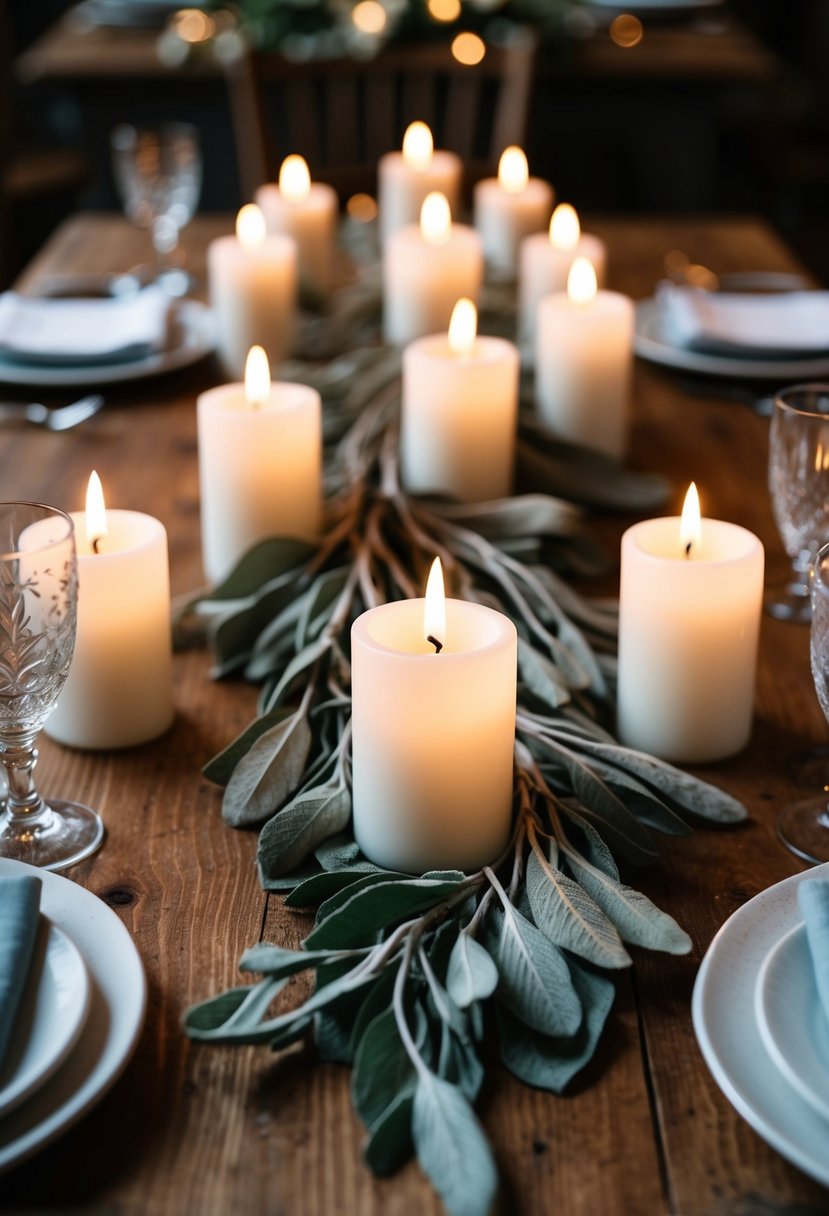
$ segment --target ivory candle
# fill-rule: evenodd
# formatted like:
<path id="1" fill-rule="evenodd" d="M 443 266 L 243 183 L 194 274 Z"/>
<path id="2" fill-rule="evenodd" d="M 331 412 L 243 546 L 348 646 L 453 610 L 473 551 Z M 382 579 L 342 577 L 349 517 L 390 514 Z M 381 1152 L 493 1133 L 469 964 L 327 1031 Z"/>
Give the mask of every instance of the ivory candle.
<path id="1" fill-rule="evenodd" d="M 613 458 L 621 459 L 626 450 L 629 388 L 631 376 L 634 317 L 633 301 L 618 293 L 597 289 L 595 270 L 587 259 L 576 258 L 569 273 L 567 292 L 547 296 L 540 301 L 537 314 L 536 357 L 536 398 L 539 415 L 551 431 L 571 441 L 602 451 Z"/>
<path id="2" fill-rule="evenodd" d="M 105 509 L 100 483 L 94 472 L 90 480 L 86 512 L 73 513 L 78 553 L 79 590 L 76 646 L 69 674 L 54 709 L 45 723 L 45 732 L 60 743 L 77 748 L 108 749 L 128 747 L 152 740 L 168 729 L 174 719 L 167 533 L 160 521 L 141 512 Z"/>
<path id="3" fill-rule="evenodd" d="M 297 253 L 294 239 L 282 234 L 267 234 L 264 216 L 258 207 L 249 203 L 238 213 L 235 236 L 224 236 L 210 243 L 207 254 L 209 295 L 215 315 L 217 351 L 226 374 L 238 378 L 243 376 L 247 351 L 255 344 L 264 348 L 272 365 L 277 365 L 289 355 L 294 341 L 297 293 Z"/>
<path id="4" fill-rule="evenodd" d="M 500 158 L 497 178 L 487 178 L 476 184 L 473 194 L 474 224 L 481 237 L 487 263 L 497 269 L 514 275 L 517 270 L 520 243 L 529 235 L 546 229 L 550 219 L 554 198 L 552 187 L 542 179 L 530 177 L 526 156 L 521 148 L 513 146 L 505 149 Z"/>
<path id="5" fill-rule="evenodd" d="M 483 256 L 479 237 L 471 227 L 452 223 L 448 202 L 442 194 L 436 193 L 428 195 L 422 208 L 419 226 L 405 227 L 394 233 L 387 242 L 383 257 L 384 333 L 387 342 L 402 345 L 421 337 L 447 331 L 455 302 L 462 296 L 477 301 L 483 278 Z"/>
<path id="6" fill-rule="evenodd" d="M 426 598 L 383 604 L 361 615 L 352 625 L 353 771 L 353 810 L 355 837 L 366 855 L 385 868 L 420 874 L 430 869 L 475 869 L 496 859 L 508 843 L 511 821 L 516 694 L 517 637 L 514 625 L 506 616 L 482 605 L 451 599 L 445 601 L 445 624 L 423 615 L 436 590 L 432 577 Z"/>
<path id="7" fill-rule="evenodd" d="M 694 494 L 689 491 L 683 516 L 647 520 L 628 529 L 622 538 L 618 695 L 618 735 L 625 745 L 680 763 L 702 763 L 730 756 L 746 745 L 751 731 L 756 660 L 763 587 L 764 553 L 760 540 L 746 529 L 727 522 L 699 517 L 698 502 L 694 522 Z"/>
<path id="8" fill-rule="evenodd" d="M 313 297 L 325 297 L 331 289 L 334 244 L 338 203 L 336 191 L 327 184 L 311 181 L 307 164 L 302 156 L 292 155 L 283 160 L 277 184 L 270 183 L 258 188 L 254 200 L 261 210 L 269 233 L 287 235 L 296 241 L 300 287 Z"/>
<path id="9" fill-rule="evenodd" d="M 570 204 L 563 203 L 556 206 L 547 233 L 535 233 L 522 240 L 520 248 L 518 293 L 519 307 L 519 332 L 522 343 L 533 353 L 536 330 L 536 315 L 540 300 L 550 294 L 566 291 L 569 272 L 575 257 L 585 257 L 593 264 L 599 288 L 604 285 L 606 270 L 606 247 L 598 237 L 581 232 L 577 213 Z"/>
<path id="10" fill-rule="evenodd" d="M 404 486 L 412 493 L 436 493 L 467 502 L 509 496 L 513 481 L 520 367 L 517 347 L 501 338 L 476 336 L 477 315 L 473 302 L 463 299 L 455 305 L 448 333 L 424 337 L 406 347 L 403 356 L 401 434 L 401 469 Z"/>
<path id="11" fill-rule="evenodd" d="M 446 196 L 452 215 L 459 213 L 462 163 L 459 157 L 448 151 L 434 150 L 432 132 L 424 122 L 414 122 L 406 129 L 401 152 L 388 153 L 380 159 L 378 167 L 378 201 L 380 236 L 384 244 L 392 234 L 404 227 L 418 223 L 422 205 L 428 194 L 438 192 Z"/>
<path id="12" fill-rule="evenodd" d="M 322 459 L 321 400 L 317 391 L 303 384 L 271 383 L 267 359 L 260 347 L 251 349 L 244 381 L 207 390 L 197 400 L 202 547 L 204 571 L 212 583 L 226 576 L 241 556 L 258 541 L 274 535 L 315 539 L 320 531 L 322 511 Z"/>

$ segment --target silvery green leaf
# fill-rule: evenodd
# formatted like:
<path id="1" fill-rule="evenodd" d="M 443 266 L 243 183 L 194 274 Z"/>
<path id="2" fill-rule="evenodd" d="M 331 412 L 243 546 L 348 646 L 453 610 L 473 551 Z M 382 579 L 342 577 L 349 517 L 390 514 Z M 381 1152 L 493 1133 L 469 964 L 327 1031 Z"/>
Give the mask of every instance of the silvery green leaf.
<path id="1" fill-rule="evenodd" d="M 284 901 L 285 906 L 298 908 L 317 907 L 334 895 L 355 884 L 361 875 L 359 866 L 346 871 L 322 872 L 314 875 L 294 887 Z M 366 873 L 374 872 L 366 869 Z M 377 873 L 386 873 L 378 870 Z"/>
<path id="2" fill-rule="evenodd" d="M 581 837 L 578 843 L 579 850 L 590 863 L 618 881 L 619 872 L 612 854 L 599 833 L 590 823 L 571 808 L 562 806 L 561 809 L 565 816 L 581 833 Z M 572 828 L 568 833 L 568 839 L 571 835 Z"/>
<path id="3" fill-rule="evenodd" d="M 260 833 L 257 860 L 259 871 L 263 882 L 273 876 L 280 876 L 290 872 L 313 851 L 321 840 L 345 828 L 351 813 L 351 799 L 349 789 L 340 783 L 308 789 L 299 794 L 283 809 L 266 823 Z"/>
<path id="4" fill-rule="evenodd" d="M 292 658 L 285 668 L 279 680 L 268 697 L 268 710 L 272 709 L 278 705 L 284 696 L 288 692 L 299 675 L 305 672 L 324 654 L 330 649 L 330 639 L 325 636 L 321 636 L 314 640 Z"/>
<path id="5" fill-rule="evenodd" d="M 419 1073 L 414 1099 L 412 1122 L 412 1135 L 420 1164 L 440 1194 L 449 1216 L 487 1216 L 497 1191 L 497 1173 L 489 1145 L 470 1104 L 457 1087 L 428 1072 Z"/>
<path id="6" fill-rule="evenodd" d="M 237 764 L 225 789 L 222 808 L 223 817 L 232 827 L 253 826 L 261 823 L 281 807 L 300 784 L 312 743 L 312 736 L 304 712 L 297 711 L 261 734 Z"/>
<path id="7" fill-rule="evenodd" d="M 260 942 L 245 951 L 239 963 L 239 971 L 268 975 L 272 978 L 280 978 L 293 975 L 311 967 L 315 968 L 337 958 L 328 951 L 313 952 L 304 950 L 294 951 L 272 943 Z"/>
<path id="8" fill-rule="evenodd" d="M 290 892 L 303 882 L 319 874 L 319 867 L 315 866 L 313 861 L 309 861 L 308 865 L 300 867 L 289 874 L 272 877 L 262 884 L 263 890 L 270 892 Z"/>
<path id="9" fill-rule="evenodd" d="M 577 808 L 581 817 L 592 824 L 609 844 L 614 854 L 630 864 L 640 866 L 653 864 L 658 858 L 658 853 L 652 845 L 641 845 L 638 840 L 633 840 L 627 832 L 603 816 L 594 814 L 592 810 L 579 802 Z M 562 799 L 562 807 L 566 803 Z"/>
<path id="10" fill-rule="evenodd" d="M 255 682 L 274 675 L 282 670 L 288 657 L 293 654 L 293 636 L 297 621 L 301 613 L 305 596 L 294 587 L 294 596 L 262 629 L 255 642 L 244 673 L 246 679 Z"/>
<path id="11" fill-rule="evenodd" d="M 443 1023 L 449 1027 L 459 1039 L 463 1041 L 468 1040 L 467 1024 L 463 1013 L 437 978 L 427 960 L 423 964 L 428 986 L 430 1003 Z"/>
<path id="12" fill-rule="evenodd" d="M 691 940 L 672 917 L 655 906 L 644 894 L 624 885 L 598 869 L 586 863 L 578 855 L 568 850 L 567 861 L 579 883 L 615 925 L 624 940 L 649 949 L 678 954 L 687 953 L 691 948 Z"/>
<path id="13" fill-rule="evenodd" d="M 556 709 L 570 700 L 570 690 L 558 667 L 545 655 L 531 646 L 525 639 L 519 636 L 518 641 L 518 666 L 520 678 L 532 694 L 545 704 Z"/>
<path id="14" fill-rule="evenodd" d="M 292 717 L 294 711 L 281 708 L 256 719 L 238 736 L 202 768 L 203 774 L 208 780 L 220 785 L 227 785 L 237 765 L 259 738 L 272 728 Z"/>
<path id="15" fill-rule="evenodd" d="M 269 1041 L 270 1050 L 275 1052 L 284 1049 L 308 1034 L 313 1022 L 313 1015 L 301 1015 L 296 1018 L 281 1031 L 277 1032 Z"/>
<path id="16" fill-rule="evenodd" d="M 381 1176 L 386 1176 L 395 1172 L 410 1158 L 414 1150 L 411 1131 L 413 1102 L 415 1086 L 413 1081 L 398 1093 L 393 1101 L 370 1130 L 370 1136 L 363 1149 L 364 1159 L 374 1174 Z"/>
<path id="17" fill-rule="evenodd" d="M 469 528 L 491 540 L 504 538 L 552 535 L 570 535 L 577 531 L 581 523 L 582 513 L 570 503 L 546 494 L 535 493 L 479 503 L 441 503 L 437 510 L 441 517 Z"/>
<path id="18" fill-rule="evenodd" d="M 484 1077 L 484 1069 L 479 1059 L 473 1043 L 468 1035 L 459 1037 L 445 1021 L 441 1029 L 441 1044 L 437 1070 L 440 1077 L 454 1085 L 458 1086 L 471 1103 L 477 1099 Z"/>
<path id="19" fill-rule="evenodd" d="M 447 990 L 459 1008 L 465 1008 L 475 1001 L 484 1000 L 490 996 L 497 986 L 499 977 L 497 967 L 487 950 L 467 932 L 461 931 L 451 952 L 447 977 Z"/>
<path id="20" fill-rule="evenodd" d="M 410 1084 L 414 1077 L 414 1067 L 401 1040 L 394 1009 L 389 1007 L 372 1020 L 366 1028 L 355 1053 L 351 1087 L 353 1102 L 364 1123 L 370 1127 L 378 1121 L 400 1091 Z"/>
<path id="21" fill-rule="evenodd" d="M 523 1022 L 544 1033 L 558 1035 L 575 1034 L 581 1019 L 581 1009 L 563 954 L 538 928 L 511 905 L 508 910 L 495 910 L 486 921 L 488 934 L 495 930 L 495 940 L 489 947 L 499 972 L 498 996 Z"/>
<path id="22" fill-rule="evenodd" d="M 294 538 L 283 537 L 262 540 L 241 557 L 229 575 L 204 598 L 208 602 L 239 599 L 255 594 L 270 580 L 287 571 L 303 566 L 316 553 L 316 546 Z"/>
<path id="23" fill-rule="evenodd" d="M 350 834 L 343 833 L 324 842 L 315 850 L 315 854 L 321 866 L 328 871 L 336 871 L 353 866 L 362 867 L 363 863 L 376 869 L 361 852 L 357 843 Z"/>
<path id="24" fill-rule="evenodd" d="M 349 567 L 339 567 L 332 570 L 325 571 L 318 576 L 307 593 L 303 598 L 302 609 L 296 624 L 294 645 L 297 652 L 301 652 L 302 648 L 310 641 L 316 638 L 330 615 L 330 609 L 341 593 L 347 580 L 349 572 Z"/>
<path id="25" fill-rule="evenodd" d="M 319 1057 L 325 1061 L 349 1064 L 353 1062 L 354 1052 L 352 1041 L 352 1026 L 374 985 L 370 985 L 364 988 L 348 989 L 340 993 L 314 1014 L 314 1039 Z M 353 960 L 343 960 L 338 964 L 333 964 L 318 968 L 316 974 L 316 991 L 320 992 L 327 986 L 338 981 L 353 965 Z"/>
<path id="26" fill-rule="evenodd" d="M 556 944 L 599 966 L 609 968 L 623 968 L 631 965 L 631 960 L 614 925 L 579 885 L 571 880 L 533 849 L 528 859 L 526 871 L 526 886 L 534 920 L 539 929 Z"/>
<path id="27" fill-rule="evenodd" d="M 355 895 L 369 887 L 401 876 L 378 869 L 362 875 L 354 871 L 349 871 L 351 881 L 349 885 L 330 895 L 318 908 L 315 922 L 317 926 L 321 924 Z"/>
<path id="28" fill-rule="evenodd" d="M 308 948 L 345 948 L 356 945 L 371 944 L 379 934 L 403 918 L 412 916 L 438 904 L 457 889 L 459 882 L 420 879 L 383 881 L 358 892 L 311 932 L 305 943 Z"/>
<path id="29" fill-rule="evenodd" d="M 278 586 L 267 594 L 259 595 L 252 604 L 236 612 L 230 613 L 213 621 L 210 631 L 210 644 L 215 656 L 215 662 L 211 673 L 214 678 L 221 678 L 244 667 L 263 629 L 295 594 L 290 586 Z"/>
<path id="30" fill-rule="evenodd" d="M 397 972 L 396 966 L 388 965 L 377 976 L 374 984 L 367 992 L 359 1010 L 353 1020 L 350 1037 L 350 1047 L 353 1055 L 367 1027 L 372 1020 L 391 1005 Z"/>

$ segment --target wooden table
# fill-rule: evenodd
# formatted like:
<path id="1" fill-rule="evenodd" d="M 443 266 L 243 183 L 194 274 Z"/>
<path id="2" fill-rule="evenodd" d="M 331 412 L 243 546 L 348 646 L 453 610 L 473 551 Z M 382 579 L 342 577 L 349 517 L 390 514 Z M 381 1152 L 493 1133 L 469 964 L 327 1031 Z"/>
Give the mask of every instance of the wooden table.
<path id="1" fill-rule="evenodd" d="M 70 875 L 110 904 L 130 929 L 146 966 L 150 993 L 147 1023 L 134 1060 L 106 1100 L 59 1142 L 0 1181 L 0 1210 L 131 1216 L 274 1214 L 309 1216 L 438 1213 L 441 1207 L 414 1163 L 390 1181 L 374 1181 L 360 1161 L 361 1126 L 350 1108 L 348 1070 L 316 1063 L 309 1048 L 273 1058 L 266 1050 L 194 1047 L 181 1034 L 178 1021 L 186 1004 L 237 982 L 236 959 L 258 937 L 296 944 L 307 922 L 260 892 L 254 869 L 255 835 L 232 831 L 220 821 L 218 791 L 199 776 L 200 766 L 250 720 L 256 694 L 244 685 L 210 683 L 208 655 L 192 650 L 175 658 L 177 721 L 170 735 L 153 745 L 120 754 L 83 754 L 42 741 L 41 787 L 78 797 L 102 811 L 109 835 L 102 850 Z M 718 926 L 750 896 L 801 868 L 774 838 L 775 815 L 798 791 L 786 775 L 787 758 L 827 738 L 808 671 L 807 629 L 764 619 L 755 734 L 748 752 L 703 774 L 745 800 L 751 819 L 736 831 L 700 827 L 691 839 L 661 842 L 662 863 L 634 880 L 688 929 L 695 947 L 688 958 L 636 954 L 635 973 L 619 979 L 617 1002 L 596 1057 L 564 1100 L 520 1085 L 494 1063 L 478 1109 L 496 1150 L 503 1183 L 498 1211 L 567 1216 L 761 1216 L 829 1212 L 829 1194 L 766 1146 L 723 1098 L 704 1065 L 692 1029 L 689 998 L 700 959 Z M 113 505 L 150 510 L 170 531 L 173 591 L 182 593 L 201 583 L 194 397 L 218 378 L 209 362 L 189 372 L 110 390 L 105 411 L 79 430 L 55 435 L 31 428 L 2 431 L 0 466 L 4 497 L 42 497 L 68 509 L 79 507 L 90 468 L 98 468 Z M 767 423 L 739 404 L 683 394 L 671 376 L 641 364 L 636 370 L 633 464 L 670 473 L 676 484 L 676 505 L 691 477 L 700 484 L 707 513 L 750 526 L 766 543 L 770 577 L 782 576 L 787 565 L 772 522 L 765 479 Z M 592 226 L 610 242 L 612 285 L 639 297 L 650 293 L 668 248 L 679 247 L 717 269 L 793 269 L 792 258 L 767 228 L 749 219 L 698 222 L 607 221 Z M 20 283 L 30 289 L 44 274 L 73 269 L 126 268 L 146 254 L 141 238 L 117 218 L 80 216 L 60 230 Z M 185 233 L 197 267 L 203 267 L 206 241 L 230 223 L 198 219 Z M 602 520 L 596 524 L 614 546 L 626 520 Z"/>

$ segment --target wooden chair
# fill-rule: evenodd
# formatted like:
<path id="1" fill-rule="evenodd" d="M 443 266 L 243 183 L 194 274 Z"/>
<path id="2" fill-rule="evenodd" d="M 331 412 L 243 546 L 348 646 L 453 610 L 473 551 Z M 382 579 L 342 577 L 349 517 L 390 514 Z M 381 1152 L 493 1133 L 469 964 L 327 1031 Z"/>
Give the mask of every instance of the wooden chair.
<path id="1" fill-rule="evenodd" d="M 313 175 L 335 186 L 342 199 L 359 190 L 374 193 L 377 161 L 382 154 L 400 146 L 405 127 L 417 118 L 430 124 L 437 146 L 457 152 L 465 163 L 467 185 L 495 169 L 504 146 L 525 143 L 536 40 L 528 32 L 512 45 L 488 48 L 483 61 L 475 66 L 465 66 L 455 60 L 448 45 L 435 44 L 387 49 L 369 61 L 346 59 L 293 63 L 276 54 L 250 52 L 228 67 L 228 84 L 242 194 L 249 199 L 257 187 L 276 176 L 283 157 L 296 151 L 307 159 Z"/>

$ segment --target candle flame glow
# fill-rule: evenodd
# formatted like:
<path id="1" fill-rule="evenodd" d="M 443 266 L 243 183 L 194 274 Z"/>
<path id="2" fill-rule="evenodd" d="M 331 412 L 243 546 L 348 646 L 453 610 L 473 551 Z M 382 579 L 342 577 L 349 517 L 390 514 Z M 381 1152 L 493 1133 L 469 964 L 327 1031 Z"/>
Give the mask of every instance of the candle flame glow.
<path id="1" fill-rule="evenodd" d="M 407 127 L 402 144 L 402 155 L 407 166 L 417 171 L 425 170 L 430 165 L 433 155 L 433 138 L 432 133 L 428 125 L 420 121 L 415 121 Z"/>
<path id="2" fill-rule="evenodd" d="M 444 647 L 446 639 L 446 612 L 443 574 L 440 559 L 436 557 L 432 564 L 426 586 L 424 605 L 424 637 L 435 646 L 438 652 Z"/>
<path id="3" fill-rule="evenodd" d="M 300 155 L 292 154 L 285 158 L 280 168 L 278 183 L 280 192 L 287 201 L 298 203 L 306 199 L 310 193 L 311 181 L 309 169 L 306 160 Z"/>
<path id="4" fill-rule="evenodd" d="M 683 553 L 687 557 L 691 557 L 694 547 L 699 547 L 701 540 L 701 516 L 699 498 L 696 485 L 692 481 L 687 492 L 683 507 L 680 524 L 680 541 Z"/>
<path id="5" fill-rule="evenodd" d="M 270 369 L 266 352 L 262 347 L 254 345 L 249 351 L 246 362 L 245 373 L 245 394 L 248 404 L 255 408 L 265 405 L 269 401 L 271 388 Z"/>
<path id="6" fill-rule="evenodd" d="M 429 244 L 438 245 L 446 243 L 450 237 L 452 224 L 450 207 L 447 198 L 440 192 L 431 192 L 426 197 L 422 205 L 420 216 L 420 227 L 422 236 Z"/>
<path id="7" fill-rule="evenodd" d="M 448 335 L 448 342 L 451 352 L 460 355 L 470 355 L 475 345 L 477 330 L 477 310 L 473 301 L 467 298 L 460 298 L 454 306 L 449 324 Z"/>
<path id="8" fill-rule="evenodd" d="M 100 540 L 108 534 L 108 527 L 102 485 L 99 475 L 94 470 L 90 476 L 86 495 L 85 514 L 85 522 L 87 538 L 93 551 L 97 553 Z"/>
<path id="9" fill-rule="evenodd" d="M 528 162 L 525 154 L 519 146 L 508 146 L 501 155 L 498 168 L 498 180 L 502 188 L 510 194 L 518 194 L 526 188 L 529 178 Z"/>
<path id="10" fill-rule="evenodd" d="M 597 278 L 595 270 L 590 260 L 584 257 L 576 257 L 573 262 L 568 275 L 567 284 L 567 293 L 571 302 L 577 305 L 585 306 L 591 303 L 597 294 Z"/>
<path id="11" fill-rule="evenodd" d="M 570 204 L 562 203 L 555 208 L 550 222 L 549 235 L 551 243 L 557 250 L 564 251 L 572 250 L 577 246 L 580 236 L 580 225 L 577 213 Z"/>
<path id="12" fill-rule="evenodd" d="M 264 242 L 267 231 L 265 218 L 260 208 L 255 204 L 246 204 L 239 211 L 236 222 L 236 237 L 244 249 L 253 250 Z"/>

